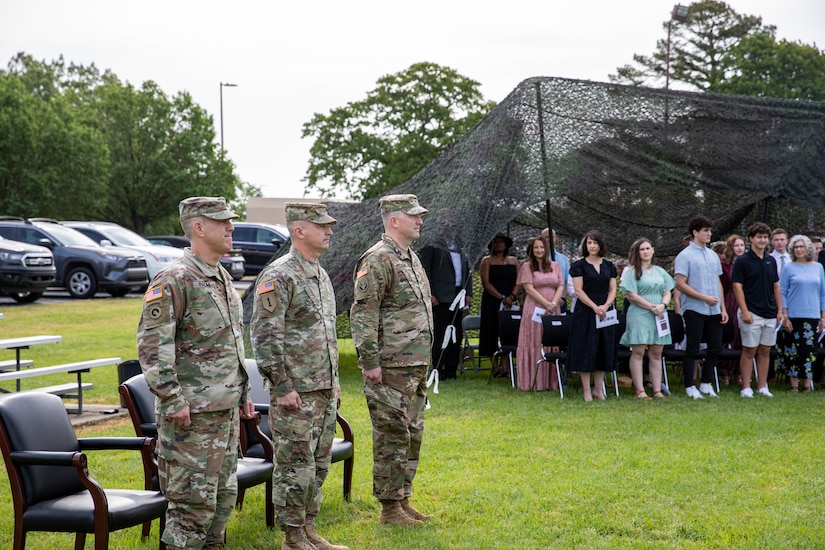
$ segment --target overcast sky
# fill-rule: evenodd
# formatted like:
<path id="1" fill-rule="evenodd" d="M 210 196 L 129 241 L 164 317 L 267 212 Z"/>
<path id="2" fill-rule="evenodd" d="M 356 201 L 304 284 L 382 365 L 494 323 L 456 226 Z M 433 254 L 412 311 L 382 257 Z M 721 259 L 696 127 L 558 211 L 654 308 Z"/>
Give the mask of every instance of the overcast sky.
<path id="1" fill-rule="evenodd" d="M 185 90 L 215 118 L 216 139 L 220 141 L 220 82 L 237 84 L 237 88 L 223 88 L 224 143 L 241 179 L 261 187 L 265 196 L 302 197 L 311 140 L 301 138 L 301 127 L 315 115 L 364 98 L 380 76 L 404 70 L 414 63 L 425 61 L 447 66 L 481 83 L 481 90 L 487 100 L 502 101 L 525 77 L 548 76 L 604 81 L 617 67 L 630 62 L 634 53 L 651 54 L 675 3 L 669 0 L 581 0 L 572 2 L 423 0 L 397 3 L 385 0 L 286 2 L 255 0 L 232 2 L 209 0 L 0 0 L 0 62 L 4 67 L 15 54 L 22 51 L 49 62 L 62 54 L 66 61 L 110 70 L 136 86 L 147 80 L 156 81 L 169 96 Z M 739 13 L 762 16 L 764 23 L 777 26 L 777 37 L 825 47 L 825 0 L 732 0 L 728 3 Z"/>

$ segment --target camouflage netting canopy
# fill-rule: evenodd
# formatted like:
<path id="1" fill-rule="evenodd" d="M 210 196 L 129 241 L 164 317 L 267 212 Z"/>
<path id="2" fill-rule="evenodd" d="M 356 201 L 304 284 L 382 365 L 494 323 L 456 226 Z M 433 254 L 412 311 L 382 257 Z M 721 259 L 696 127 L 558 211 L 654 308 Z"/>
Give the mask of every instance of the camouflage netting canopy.
<path id="1" fill-rule="evenodd" d="M 451 228 L 457 233 L 464 254 L 474 263 L 484 254 L 492 237 L 517 218 L 538 228 L 546 226 L 545 201 L 549 201 L 551 222 L 559 234 L 574 242 L 592 227 L 604 231 L 611 251 L 625 256 L 632 241 L 643 235 L 653 240 L 659 256 L 676 254 L 689 219 L 699 212 L 715 220 L 714 237 L 740 231 L 757 218 L 795 233 L 825 227 L 825 104 L 809 102 L 683 92 L 546 77 L 525 80 L 479 124 L 409 181 L 392 191 L 417 194 L 422 205 L 430 209 L 416 249 L 435 243 Z M 358 204 L 329 203 L 331 214 L 339 219 L 330 250 L 321 257 L 334 283 L 340 313 L 351 304 L 353 267 L 361 253 L 378 239 L 382 229 L 377 198 Z"/>

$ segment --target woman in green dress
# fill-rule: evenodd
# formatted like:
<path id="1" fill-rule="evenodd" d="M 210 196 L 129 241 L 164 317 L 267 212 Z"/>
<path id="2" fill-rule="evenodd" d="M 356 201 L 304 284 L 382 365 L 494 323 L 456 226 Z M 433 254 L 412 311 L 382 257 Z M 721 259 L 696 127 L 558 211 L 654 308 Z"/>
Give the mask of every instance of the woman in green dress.
<path id="1" fill-rule="evenodd" d="M 639 238 L 632 244 L 629 252 L 628 265 L 622 273 L 620 288 L 630 303 L 626 313 L 626 329 L 620 340 L 621 344 L 631 348 L 632 352 L 629 364 L 631 375 L 636 392 L 636 397 L 642 399 L 650 399 L 645 390 L 643 378 L 643 360 L 647 348 L 650 377 L 655 398 L 662 398 L 662 371 L 660 367 L 663 346 L 671 343 L 671 335 L 658 336 L 657 321 L 665 315 L 675 283 L 673 278 L 663 269 L 654 265 L 654 249 L 651 241 L 645 238 Z"/>

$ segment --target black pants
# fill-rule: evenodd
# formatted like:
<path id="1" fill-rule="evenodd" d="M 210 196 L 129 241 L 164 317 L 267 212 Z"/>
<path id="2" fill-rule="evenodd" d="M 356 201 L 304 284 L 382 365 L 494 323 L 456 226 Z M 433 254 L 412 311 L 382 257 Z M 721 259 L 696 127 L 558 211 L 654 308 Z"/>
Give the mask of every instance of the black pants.
<path id="1" fill-rule="evenodd" d="M 699 353 L 700 343 L 704 342 L 707 346 L 706 357 L 703 363 L 701 378 L 701 383 L 710 383 L 717 363 L 717 359 L 722 347 L 722 333 L 721 314 L 713 315 L 704 315 L 688 309 L 683 315 L 685 324 L 686 346 L 683 362 L 684 383 L 686 388 L 695 385 L 694 374 L 695 360 Z"/>
<path id="2" fill-rule="evenodd" d="M 440 379 L 456 378 L 457 371 L 460 359 L 460 353 L 463 336 L 463 332 L 461 324 L 462 316 L 462 311 L 458 305 L 455 311 L 450 311 L 450 303 L 442 303 L 437 306 L 433 306 L 433 315 L 434 329 L 432 353 L 432 364 L 438 369 Z M 455 326 L 455 342 L 450 341 L 446 348 L 442 350 L 442 343 L 444 339 L 446 328 L 451 324 Z"/>

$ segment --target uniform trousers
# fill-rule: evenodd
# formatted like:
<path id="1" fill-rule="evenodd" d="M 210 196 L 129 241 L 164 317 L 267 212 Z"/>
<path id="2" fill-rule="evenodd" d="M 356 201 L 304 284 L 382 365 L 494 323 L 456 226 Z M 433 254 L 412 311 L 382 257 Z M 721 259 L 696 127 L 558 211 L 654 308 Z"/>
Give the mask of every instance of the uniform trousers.
<path id="1" fill-rule="evenodd" d="M 427 366 L 391 368 L 382 367 L 382 384 L 365 383 L 364 390 L 373 428 L 373 494 L 380 500 L 398 501 L 411 496 L 413 481 L 417 471 L 424 429 L 424 410 L 427 392 L 426 382 Z"/>
<path id="2" fill-rule="evenodd" d="M 162 541 L 175 547 L 198 550 L 203 547 L 223 544 L 226 526 L 237 498 L 238 490 L 236 473 L 238 453 L 239 429 L 239 414 L 238 407 L 226 410 L 191 414 L 191 426 L 178 428 L 168 417 L 158 416 L 158 448 L 159 485 L 168 502 L 165 531 L 162 536 Z"/>
<path id="3" fill-rule="evenodd" d="M 283 531 L 289 526 L 298 527 L 305 525 L 306 516 L 315 517 L 319 514 L 322 497 L 322 486 L 329 472 L 336 420 L 336 399 L 331 389 L 300 393 L 302 404 L 300 410 L 287 410 L 275 404 L 274 399 L 270 408 L 269 423 L 274 445 L 275 467 L 273 473 L 273 492 L 272 499 L 276 509 L 277 523 Z"/>

